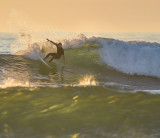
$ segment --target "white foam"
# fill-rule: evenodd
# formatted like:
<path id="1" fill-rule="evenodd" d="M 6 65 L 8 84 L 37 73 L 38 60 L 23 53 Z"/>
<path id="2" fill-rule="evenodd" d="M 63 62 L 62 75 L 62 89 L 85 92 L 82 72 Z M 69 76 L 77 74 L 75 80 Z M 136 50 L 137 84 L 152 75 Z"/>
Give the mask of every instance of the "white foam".
<path id="1" fill-rule="evenodd" d="M 65 39 L 61 40 L 63 44 L 64 48 L 64 49 L 73 48 L 78 48 L 84 44 L 86 42 L 87 42 L 88 39 L 87 38 L 84 34 L 80 34 L 75 37 L 69 39 Z"/>
<path id="2" fill-rule="evenodd" d="M 153 94 L 160 94 L 160 90 L 141 90 L 141 91 Z"/>
<path id="3" fill-rule="evenodd" d="M 116 40 L 109 41 L 104 39 L 100 39 L 100 38 L 96 40 L 101 44 L 102 48 L 99 51 L 101 57 L 104 62 L 105 63 L 110 66 L 118 70 L 119 71 L 130 74 L 136 74 L 143 75 L 160 77 L 160 44 L 156 43 L 142 42 L 127 42 Z"/>
<path id="4" fill-rule="evenodd" d="M 31 85 L 29 81 L 20 81 L 13 78 L 7 78 L 1 82 L 0 87 L 1 88 L 15 87 L 34 87 L 32 84 Z"/>
<path id="5" fill-rule="evenodd" d="M 17 55 L 22 55 L 28 58 L 35 60 L 39 60 L 39 55 L 41 55 L 42 54 L 40 49 L 40 45 L 37 43 L 33 43 L 35 44 L 31 44 L 33 45 L 27 49 L 23 50 L 21 50 L 15 53 Z"/>

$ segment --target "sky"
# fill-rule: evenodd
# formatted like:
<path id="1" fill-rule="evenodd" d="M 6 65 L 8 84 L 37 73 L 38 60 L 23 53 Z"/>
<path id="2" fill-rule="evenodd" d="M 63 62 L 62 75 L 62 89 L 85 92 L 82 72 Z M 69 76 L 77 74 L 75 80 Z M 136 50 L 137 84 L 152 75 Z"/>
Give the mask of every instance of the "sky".
<path id="1" fill-rule="evenodd" d="M 23 24 L 27 24 L 33 28 L 40 28 L 40 26 L 47 26 L 54 29 L 59 31 L 70 32 L 160 32 L 160 0 L 0 0 L 0 32 L 10 32 L 14 28 Z"/>

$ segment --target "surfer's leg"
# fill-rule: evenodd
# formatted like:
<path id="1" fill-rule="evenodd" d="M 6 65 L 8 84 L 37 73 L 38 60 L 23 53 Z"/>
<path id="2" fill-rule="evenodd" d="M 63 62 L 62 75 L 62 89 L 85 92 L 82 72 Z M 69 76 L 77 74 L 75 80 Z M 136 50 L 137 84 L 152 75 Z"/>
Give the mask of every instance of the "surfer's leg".
<path id="1" fill-rule="evenodd" d="M 56 59 L 57 55 L 56 53 L 52 53 L 52 57 L 49 62 L 50 62 L 54 59 Z"/>
<path id="2" fill-rule="evenodd" d="M 44 59 L 44 60 L 53 54 L 54 53 L 50 53 L 47 55 L 46 56 Z"/>
<path id="3" fill-rule="evenodd" d="M 49 62 L 50 62 L 54 59 L 54 55 L 50 60 Z"/>

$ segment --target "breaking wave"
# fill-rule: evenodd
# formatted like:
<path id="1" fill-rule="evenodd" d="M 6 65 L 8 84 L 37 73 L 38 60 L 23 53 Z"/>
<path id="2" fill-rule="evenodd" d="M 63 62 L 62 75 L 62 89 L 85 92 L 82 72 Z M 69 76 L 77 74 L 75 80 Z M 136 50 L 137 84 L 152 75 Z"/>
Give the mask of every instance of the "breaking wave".
<path id="1" fill-rule="evenodd" d="M 67 39 L 55 40 L 56 42 L 61 41 L 63 44 L 64 49 L 86 48 L 87 47 L 91 49 L 92 52 L 92 48 L 97 48 L 97 50 L 101 59 L 106 65 L 124 73 L 131 74 L 143 75 L 150 76 L 160 77 L 160 70 L 159 72 L 160 64 L 160 44 L 158 43 L 154 43 L 142 41 L 127 41 L 129 42 L 112 39 L 96 37 L 86 37 L 85 35 L 81 34 L 76 37 L 77 38 Z M 36 60 L 40 59 L 39 58 L 39 54 L 41 56 L 45 56 L 48 52 L 52 51 L 56 52 L 56 48 L 49 43 L 45 41 L 39 43 L 35 42 L 31 44 L 28 44 L 28 45 L 27 49 L 16 52 L 16 54 L 24 55 L 29 58 Z"/>

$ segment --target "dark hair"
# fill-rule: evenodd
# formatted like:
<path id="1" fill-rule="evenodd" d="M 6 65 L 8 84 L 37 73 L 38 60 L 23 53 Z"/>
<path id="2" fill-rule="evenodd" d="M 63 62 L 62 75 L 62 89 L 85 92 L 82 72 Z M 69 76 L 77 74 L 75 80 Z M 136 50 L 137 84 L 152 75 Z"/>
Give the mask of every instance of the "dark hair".
<path id="1" fill-rule="evenodd" d="M 62 46 L 62 43 L 58 43 L 59 46 Z"/>

